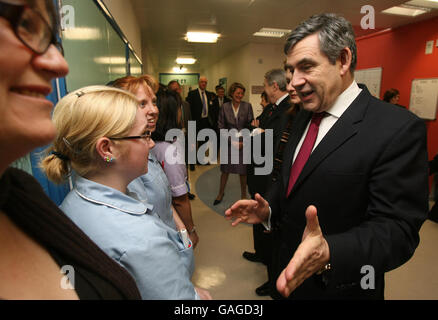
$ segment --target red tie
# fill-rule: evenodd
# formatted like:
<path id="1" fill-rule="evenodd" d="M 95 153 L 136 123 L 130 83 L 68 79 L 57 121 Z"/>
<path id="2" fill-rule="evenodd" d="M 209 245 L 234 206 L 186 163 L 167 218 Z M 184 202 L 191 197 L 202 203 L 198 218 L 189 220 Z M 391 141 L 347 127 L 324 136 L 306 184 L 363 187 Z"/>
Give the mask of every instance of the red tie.
<path id="1" fill-rule="evenodd" d="M 307 161 L 311 153 L 317 137 L 320 123 L 322 119 L 326 114 L 325 111 L 320 113 L 315 113 L 313 114 L 309 128 L 303 143 L 295 160 L 292 166 L 290 174 L 287 192 L 287 197 L 288 197 L 305 164 Z"/>

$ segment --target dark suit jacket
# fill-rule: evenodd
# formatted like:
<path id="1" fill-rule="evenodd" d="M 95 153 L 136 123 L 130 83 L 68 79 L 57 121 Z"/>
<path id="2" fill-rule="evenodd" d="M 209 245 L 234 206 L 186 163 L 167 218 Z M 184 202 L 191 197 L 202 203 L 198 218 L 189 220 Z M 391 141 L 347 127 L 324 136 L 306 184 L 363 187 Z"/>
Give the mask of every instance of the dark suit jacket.
<path id="1" fill-rule="evenodd" d="M 202 112 L 203 106 L 202 99 L 199 93 L 198 88 L 189 92 L 186 100 L 190 105 L 192 120 L 199 122 L 202 118 Z M 214 113 L 212 110 L 213 101 L 215 94 L 206 90 L 205 91 L 207 99 L 208 115 L 209 124 L 212 129 L 215 122 L 214 121 Z M 201 128 L 197 128 L 198 131 Z"/>
<path id="2" fill-rule="evenodd" d="M 192 120 L 191 114 L 190 105 L 188 102 L 184 101 L 182 101 L 182 106 L 183 114 L 182 119 L 183 117 L 183 122 L 184 128 L 188 129 L 188 121 Z"/>
<path id="3" fill-rule="evenodd" d="M 219 112 L 221 107 L 219 104 L 219 97 L 216 96 L 212 101 L 212 108 L 210 109 L 212 113 L 212 117 L 213 127 L 217 132 L 218 129 L 218 124 Z M 231 102 L 231 100 L 225 96 L 223 102 L 223 104 L 229 102 Z"/>
<path id="4" fill-rule="evenodd" d="M 271 104 L 265 107 L 261 115 L 257 118 L 260 122 L 259 126 L 263 129 L 273 129 L 273 140 L 272 149 L 270 151 L 274 157 L 277 151 L 281 136 L 283 131 L 286 127 L 288 119 L 286 112 L 291 106 L 290 98 L 286 97 L 279 105 L 274 108 Z M 251 194 L 260 193 L 263 197 L 264 195 L 269 183 L 269 175 L 254 175 L 254 168 L 258 165 L 252 164 L 248 166 L 248 187 Z M 262 155 L 265 155 L 266 150 L 265 149 L 265 134 L 262 132 Z"/>
<path id="5" fill-rule="evenodd" d="M 329 245 L 332 270 L 325 274 L 326 286 L 317 275 L 307 279 L 289 298 L 322 299 L 338 298 L 347 299 L 383 299 L 384 273 L 400 266 L 412 256 L 419 242 L 419 231 L 428 211 L 428 163 L 425 124 L 417 117 L 408 111 L 381 101 L 371 96 L 365 86 L 363 90 L 323 139 L 311 155 L 287 199 L 286 192 L 294 151 L 311 117 L 311 113 L 303 110 L 298 113 L 288 143 L 285 147 L 281 177 L 274 184 L 267 197 L 271 206 L 275 238 L 275 267 L 277 276 L 286 267 L 300 243 L 306 223 L 305 210 L 310 205 L 316 205 L 321 229 Z M 371 265 L 375 271 L 375 290 L 362 290 L 361 281 L 367 272 L 361 273 L 362 267 Z"/>

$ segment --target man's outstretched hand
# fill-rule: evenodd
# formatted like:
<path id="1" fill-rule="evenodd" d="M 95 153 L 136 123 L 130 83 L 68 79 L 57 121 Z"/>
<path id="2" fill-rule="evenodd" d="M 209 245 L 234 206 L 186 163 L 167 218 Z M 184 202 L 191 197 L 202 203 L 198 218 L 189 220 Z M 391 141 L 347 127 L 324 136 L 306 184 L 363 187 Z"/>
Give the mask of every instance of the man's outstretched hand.
<path id="1" fill-rule="evenodd" d="M 230 208 L 225 211 L 225 218 L 228 220 L 232 220 L 232 226 L 236 226 L 241 222 L 252 224 L 256 224 L 264 222 L 268 219 L 269 215 L 269 203 L 262 197 L 257 193 L 255 196 L 255 200 L 240 200 L 234 203 Z"/>
<path id="2" fill-rule="evenodd" d="M 302 282 L 320 270 L 329 262 L 330 256 L 329 247 L 327 242 L 323 236 L 319 223 L 317 215 L 317 210 L 315 206 L 309 206 L 306 211 L 306 217 L 307 223 L 303 235 L 301 244 L 300 244 L 288 265 L 282 272 L 277 280 L 277 289 L 284 297 L 288 297 Z"/>

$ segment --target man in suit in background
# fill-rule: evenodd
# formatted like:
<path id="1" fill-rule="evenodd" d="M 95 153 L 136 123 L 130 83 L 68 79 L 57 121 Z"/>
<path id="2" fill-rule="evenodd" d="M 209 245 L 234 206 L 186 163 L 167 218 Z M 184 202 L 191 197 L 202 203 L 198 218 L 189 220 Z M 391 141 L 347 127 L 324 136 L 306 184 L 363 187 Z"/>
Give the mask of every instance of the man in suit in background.
<path id="1" fill-rule="evenodd" d="M 419 243 L 419 231 L 426 218 L 428 209 L 428 167 L 426 129 L 423 121 L 409 111 L 374 98 L 364 86 L 358 86 L 354 79 L 354 71 L 357 57 L 354 31 L 350 23 L 343 18 L 332 14 L 320 14 L 312 17 L 298 26 L 290 35 L 285 46 L 287 73 L 302 102 L 303 109 L 297 114 L 285 149 L 280 175 L 268 192 L 267 201 L 257 194 L 255 200 L 239 201 L 226 211 L 226 217 L 234 220 L 232 224 L 265 222 L 273 230 L 276 279 L 276 288 L 281 295 L 293 299 L 384 299 L 384 273 L 398 267 L 410 259 Z"/>
<path id="2" fill-rule="evenodd" d="M 273 154 L 275 155 L 277 151 L 277 147 L 281 137 L 282 131 L 285 127 L 285 122 L 288 118 L 286 113 L 293 104 L 299 104 L 299 99 L 295 94 L 293 102 L 291 100 L 287 88 L 286 72 L 281 69 L 274 69 L 267 72 L 264 77 L 264 89 L 269 103 L 267 115 L 263 122 L 258 125 L 262 130 L 273 129 Z M 243 257 L 250 261 L 262 262 L 267 265 L 268 273 L 268 281 L 256 289 L 256 293 L 261 296 L 269 295 L 272 280 L 271 277 L 272 272 L 271 268 L 272 245 L 271 236 L 261 224 L 254 224 L 253 229 L 254 245 L 255 253 L 251 253 L 246 251 L 243 253 Z M 269 184 L 269 175 L 260 175 L 248 174 L 248 184 L 252 199 L 258 193 L 265 198 L 265 193 Z"/>
<path id="3" fill-rule="evenodd" d="M 185 137 L 185 156 L 186 168 L 188 163 L 188 153 L 194 151 L 194 146 L 188 146 L 188 134 L 187 130 L 188 126 L 188 123 L 191 119 L 191 114 L 190 107 L 189 103 L 183 100 L 181 96 L 182 90 L 181 86 L 177 80 L 171 80 L 168 84 L 168 89 L 177 93 L 181 104 L 181 121 Z M 195 195 L 188 191 L 188 196 L 190 200 L 195 199 Z M 190 166 L 194 166 L 193 164 Z"/>
<path id="4" fill-rule="evenodd" d="M 215 86 L 216 96 L 212 101 L 212 117 L 213 127 L 216 132 L 218 132 L 217 122 L 218 122 L 219 111 L 223 104 L 232 101 L 227 97 L 225 95 L 225 89 L 220 85 Z"/>
<path id="5" fill-rule="evenodd" d="M 198 89 L 192 90 L 188 93 L 186 100 L 190 105 L 192 120 L 196 122 L 197 135 L 200 130 L 207 128 L 214 129 L 214 112 L 212 112 L 212 105 L 215 94 L 206 90 L 207 85 L 208 81 L 205 76 L 201 76 L 198 83 L 199 87 Z M 198 143 L 197 149 L 204 143 Z"/>
<path id="6" fill-rule="evenodd" d="M 215 86 L 216 96 L 212 101 L 212 106 L 211 110 L 212 116 L 212 125 L 218 137 L 219 137 L 218 121 L 220 108 L 221 108 L 224 103 L 229 102 L 232 100 L 225 96 L 225 89 L 220 85 Z M 220 143 L 217 144 L 217 150 L 219 156 L 220 144 Z"/>
<path id="7" fill-rule="evenodd" d="M 182 95 L 181 97 L 182 89 L 180 85 L 177 80 L 171 80 L 168 85 L 168 89 L 177 92 L 178 94 L 181 99 L 182 122 L 184 134 L 187 135 L 188 121 L 192 120 L 191 114 L 190 105 L 187 101 L 182 100 Z"/>

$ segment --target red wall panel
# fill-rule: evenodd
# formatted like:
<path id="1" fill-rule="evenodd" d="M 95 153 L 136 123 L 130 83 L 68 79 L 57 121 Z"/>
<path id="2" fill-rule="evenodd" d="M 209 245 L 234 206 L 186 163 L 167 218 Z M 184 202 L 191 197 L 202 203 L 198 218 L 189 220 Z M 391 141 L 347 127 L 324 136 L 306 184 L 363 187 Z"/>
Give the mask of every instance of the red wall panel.
<path id="1" fill-rule="evenodd" d="M 385 91 L 391 88 L 397 88 L 400 92 L 400 99 L 399 104 L 409 107 L 412 80 L 418 78 L 434 78 L 438 77 L 438 48 L 436 44 L 438 40 L 438 17 L 428 20 L 403 26 L 395 29 L 377 32 L 371 35 L 357 38 L 358 57 L 357 70 L 378 67 L 382 67 L 382 77 L 380 97 L 382 98 Z M 428 132 L 428 150 L 430 160 L 438 151 L 438 120 L 426 121 Z M 435 41 L 434 42 L 433 54 L 425 55 L 426 42 L 431 40 Z"/>

